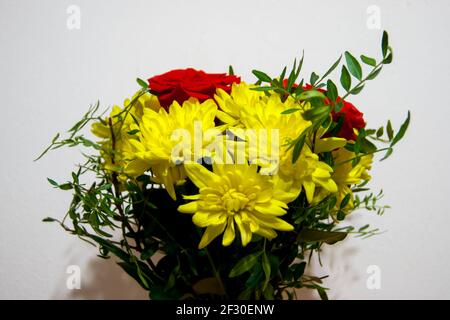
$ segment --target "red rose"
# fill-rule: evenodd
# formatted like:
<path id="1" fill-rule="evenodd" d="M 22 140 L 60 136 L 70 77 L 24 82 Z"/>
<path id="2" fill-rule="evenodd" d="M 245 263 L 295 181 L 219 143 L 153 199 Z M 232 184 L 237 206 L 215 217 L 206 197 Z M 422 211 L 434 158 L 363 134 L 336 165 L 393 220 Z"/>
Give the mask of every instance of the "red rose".
<path id="1" fill-rule="evenodd" d="M 334 110 L 331 112 L 333 120 L 337 122 L 342 115 L 344 117 L 343 122 L 341 127 L 337 135 L 339 137 L 344 138 L 348 140 L 356 140 L 357 136 L 354 132 L 354 129 L 360 130 L 365 127 L 365 122 L 362 113 L 351 103 L 341 99 L 339 96 L 335 102 L 343 101 L 343 107 L 337 114 Z M 304 86 L 305 91 L 312 88 L 312 86 L 308 84 Z M 329 105 L 329 100 L 325 98 L 325 103 Z M 325 92 L 325 90 L 321 89 L 316 89 L 321 92 Z"/>
<path id="2" fill-rule="evenodd" d="M 208 74 L 203 71 L 190 68 L 186 69 L 181 69 L 173 70 L 163 74 L 148 79 L 150 89 L 158 93 L 158 98 L 161 105 L 165 108 L 169 107 L 174 100 L 181 104 L 191 97 L 197 98 L 201 102 L 214 97 L 215 92 L 218 88 L 222 89 L 229 93 L 230 92 L 232 83 L 240 83 L 240 78 L 233 75 L 221 74 Z"/>

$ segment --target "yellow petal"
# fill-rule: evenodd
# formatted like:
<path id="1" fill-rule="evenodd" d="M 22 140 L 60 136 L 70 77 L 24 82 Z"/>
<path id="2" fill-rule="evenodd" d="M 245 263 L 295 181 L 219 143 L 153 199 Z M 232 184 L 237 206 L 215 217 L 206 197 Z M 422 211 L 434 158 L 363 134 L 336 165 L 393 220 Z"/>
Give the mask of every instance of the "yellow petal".
<path id="1" fill-rule="evenodd" d="M 183 205 L 181 205 L 178 208 L 178 210 L 179 212 L 184 213 L 192 214 L 198 211 L 198 205 L 197 201 L 194 201 Z"/>
<path id="2" fill-rule="evenodd" d="M 235 237 L 235 232 L 234 221 L 232 216 L 230 216 L 229 218 L 228 216 L 227 227 L 224 233 L 222 243 L 223 246 L 227 246 L 231 244 L 234 241 Z"/>
<path id="3" fill-rule="evenodd" d="M 198 248 L 201 249 L 205 247 L 224 231 L 226 225 L 224 222 L 224 224 L 216 226 L 211 226 L 207 227 L 203 235 L 199 244 Z"/>
<path id="4" fill-rule="evenodd" d="M 220 178 L 212 172 L 208 170 L 204 167 L 199 164 L 186 164 L 185 169 L 188 176 L 191 180 L 198 188 L 202 188 L 215 185 L 220 184 Z"/>

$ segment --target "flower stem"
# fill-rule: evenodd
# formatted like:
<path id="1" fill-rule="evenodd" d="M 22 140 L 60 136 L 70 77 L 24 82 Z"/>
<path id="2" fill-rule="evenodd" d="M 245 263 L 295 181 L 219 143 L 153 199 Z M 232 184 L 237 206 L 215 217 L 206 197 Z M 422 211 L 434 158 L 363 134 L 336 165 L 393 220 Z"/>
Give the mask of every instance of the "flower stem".
<path id="1" fill-rule="evenodd" d="M 217 269 L 211 255 L 210 254 L 207 248 L 205 248 L 205 251 L 212 269 L 214 275 L 219 285 L 223 291 L 225 296 L 226 296 L 227 300 L 229 299 L 226 289 L 221 278 L 220 274 Z"/>

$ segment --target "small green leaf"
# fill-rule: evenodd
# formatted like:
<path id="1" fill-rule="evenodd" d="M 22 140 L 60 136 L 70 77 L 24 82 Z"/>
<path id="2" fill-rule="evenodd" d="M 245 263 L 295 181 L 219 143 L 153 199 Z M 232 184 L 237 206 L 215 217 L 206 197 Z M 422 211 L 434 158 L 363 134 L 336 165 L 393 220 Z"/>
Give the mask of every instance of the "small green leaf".
<path id="1" fill-rule="evenodd" d="M 55 181 L 49 178 L 47 178 L 48 182 L 52 185 L 56 187 L 59 187 L 59 184 Z"/>
<path id="2" fill-rule="evenodd" d="M 49 217 L 47 217 L 43 219 L 42 222 L 53 222 L 58 221 L 56 219 Z"/>
<path id="3" fill-rule="evenodd" d="M 393 139 L 394 133 L 392 126 L 392 124 L 390 120 L 388 120 L 386 128 L 389 140 L 391 141 Z"/>
<path id="4" fill-rule="evenodd" d="M 314 86 L 316 82 L 319 78 L 319 76 L 314 72 L 313 71 L 310 77 L 310 83 L 313 87 Z"/>
<path id="5" fill-rule="evenodd" d="M 376 137 L 379 138 L 383 136 L 384 132 L 384 127 L 381 126 L 376 132 Z"/>
<path id="6" fill-rule="evenodd" d="M 285 66 L 279 78 L 279 80 L 281 83 L 284 79 L 286 74 L 287 68 L 286 66 Z"/>
<path id="7" fill-rule="evenodd" d="M 257 87 L 252 87 L 251 90 L 258 91 L 264 91 L 262 92 L 266 91 L 273 90 L 273 87 L 269 86 L 261 86 Z"/>
<path id="8" fill-rule="evenodd" d="M 259 80 L 263 82 L 268 82 L 268 83 L 272 82 L 272 79 L 265 73 L 261 71 L 257 70 L 252 70 L 252 72 L 258 79 Z"/>
<path id="9" fill-rule="evenodd" d="M 383 57 L 387 57 L 386 56 L 388 49 L 389 44 L 388 33 L 385 31 L 383 31 L 382 42 L 381 47 L 382 45 L 382 53 Z"/>
<path id="10" fill-rule="evenodd" d="M 59 185 L 59 188 L 62 190 L 69 190 L 73 188 L 72 184 L 70 183 L 67 183 Z"/>
<path id="11" fill-rule="evenodd" d="M 345 232 L 329 231 L 325 231 L 309 229 L 306 228 L 302 230 L 298 236 L 298 240 L 301 242 L 324 242 L 328 244 L 333 244 L 344 239 L 347 235 L 347 233 Z"/>
<path id="12" fill-rule="evenodd" d="M 293 149 L 292 162 L 293 163 L 295 163 L 298 159 L 300 155 L 302 149 L 305 143 L 306 135 L 304 134 L 302 134 L 300 138 L 295 144 Z"/>
<path id="13" fill-rule="evenodd" d="M 327 82 L 327 95 L 330 100 L 330 101 L 334 102 L 337 100 L 338 94 L 337 88 L 333 81 L 329 79 Z"/>
<path id="14" fill-rule="evenodd" d="M 383 64 L 389 64 L 391 63 L 393 59 L 393 55 L 392 52 L 390 52 L 383 61 Z"/>
<path id="15" fill-rule="evenodd" d="M 258 258 L 261 253 L 256 253 L 258 254 L 251 254 L 245 257 L 238 261 L 236 265 L 233 267 L 229 274 L 230 279 L 231 278 L 236 277 L 250 270 L 254 267 L 258 260 Z"/>
<path id="16" fill-rule="evenodd" d="M 342 221 L 344 220 L 346 216 L 344 211 L 343 210 L 339 210 L 337 213 L 337 216 L 336 217 L 338 221 Z"/>
<path id="17" fill-rule="evenodd" d="M 127 132 L 129 135 L 134 135 L 139 132 L 141 131 L 138 129 L 134 129 Z"/>
<path id="18" fill-rule="evenodd" d="M 342 86 L 347 92 L 350 90 L 351 84 L 351 78 L 347 68 L 346 68 L 343 64 L 340 78 L 340 82 Z"/>
<path id="19" fill-rule="evenodd" d="M 391 143 L 391 147 L 392 147 L 403 138 L 404 134 L 405 134 L 410 122 L 410 111 L 408 111 L 407 117 L 403 124 L 401 126 L 399 130 L 393 139 Z"/>
<path id="20" fill-rule="evenodd" d="M 330 106 L 324 105 L 326 106 L 315 107 L 304 112 L 303 117 L 307 120 L 312 120 L 312 119 L 320 117 L 325 114 L 329 114 L 330 112 Z"/>
<path id="21" fill-rule="evenodd" d="M 351 74 L 360 81 L 362 78 L 362 71 L 361 66 L 357 60 L 350 52 L 346 51 L 345 54 L 346 61 L 350 74 Z"/>
<path id="22" fill-rule="evenodd" d="M 137 82 L 142 88 L 143 89 L 145 90 L 148 89 L 149 84 L 145 81 L 139 78 L 136 79 Z"/>
<path id="23" fill-rule="evenodd" d="M 376 60 L 373 58 L 363 55 L 360 56 L 362 62 L 370 66 L 376 66 Z"/>
<path id="24" fill-rule="evenodd" d="M 342 56 L 340 56 L 333 64 L 325 73 L 322 77 L 322 79 L 325 79 L 330 73 L 334 71 L 334 70 L 339 64 L 341 60 Z"/>
<path id="25" fill-rule="evenodd" d="M 339 100 L 336 104 L 334 108 L 334 110 L 336 113 L 340 112 L 343 107 L 343 101 L 341 100 Z M 342 115 L 342 122 L 340 123 L 340 127 L 342 126 L 343 122 L 344 115 L 343 117 Z"/>
<path id="26" fill-rule="evenodd" d="M 282 114 L 289 114 L 302 110 L 299 108 L 292 108 L 290 109 L 284 110 L 284 111 L 280 113 Z"/>
<path id="27" fill-rule="evenodd" d="M 382 66 L 381 66 L 376 69 L 372 70 L 367 77 L 368 80 L 373 80 L 377 75 L 378 77 L 378 75 L 382 69 Z"/>
<path id="28" fill-rule="evenodd" d="M 229 70 L 228 71 L 229 75 L 234 75 L 235 73 L 234 74 L 234 70 L 232 66 L 233 65 L 229 65 Z"/>
<path id="29" fill-rule="evenodd" d="M 351 194 L 349 192 L 343 199 L 341 202 L 340 207 L 340 209 L 344 209 L 347 205 L 349 202 L 351 198 Z"/>
<path id="30" fill-rule="evenodd" d="M 362 83 L 360 84 L 351 90 L 350 92 L 352 95 L 356 95 L 360 93 L 363 89 L 364 87 L 364 83 Z"/>
<path id="31" fill-rule="evenodd" d="M 393 151 L 393 148 L 389 148 L 382 159 L 379 161 L 382 161 L 386 159 L 391 155 L 392 155 Z"/>
<path id="32" fill-rule="evenodd" d="M 297 94 L 297 99 L 300 100 L 308 100 L 314 98 L 325 98 L 325 96 L 323 93 L 313 89 L 309 90 L 304 91 L 298 95 Z"/>

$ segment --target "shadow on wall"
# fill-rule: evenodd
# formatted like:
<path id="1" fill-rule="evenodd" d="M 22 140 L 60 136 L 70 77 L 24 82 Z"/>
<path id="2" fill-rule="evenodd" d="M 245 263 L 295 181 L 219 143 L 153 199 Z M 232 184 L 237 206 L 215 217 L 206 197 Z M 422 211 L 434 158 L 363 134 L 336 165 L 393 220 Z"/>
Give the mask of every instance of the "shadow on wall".
<path id="1" fill-rule="evenodd" d="M 123 271 L 121 267 L 116 264 L 113 258 L 107 260 L 96 257 L 93 257 L 82 270 L 81 289 L 68 289 L 66 285 L 67 279 L 61 279 L 63 287 L 54 294 L 53 299 L 85 299 L 96 300 L 100 299 L 111 300 L 144 300 L 148 299 L 148 293 L 144 290 L 127 274 Z"/>
<path id="2" fill-rule="evenodd" d="M 113 300 L 144 300 L 148 299 L 148 293 L 144 290 L 116 264 L 114 258 L 106 260 L 93 256 L 85 265 L 82 269 L 81 285 L 81 289 L 68 289 L 66 285 L 68 274 L 62 277 L 60 283 L 62 284 L 52 297 L 52 299 L 89 299 L 94 300 L 98 299 Z M 313 258 L 310 265 L 304 274 L 312 275 L 320 277 L 328 274 L 330 277 L 324 280 L 323 286 L 330 288 L 328 295 L 330 299 L 339 299 L 343 296 L 346 296 L 344 291 L 349 289 L 360 281 L 359 272 L 353 268 L 354 259 L 358 257 L 358 248 L 347 242 L 342 243 L 342 244 L 328 248 L 324 248 L 322 255 L 323 266 L 320 266 L 317 260 Z M 297 298 L 301 300 L 313 300 L 320 299 L 316 290 L 306 289 L 301 289 L 297 291 Z"/>

